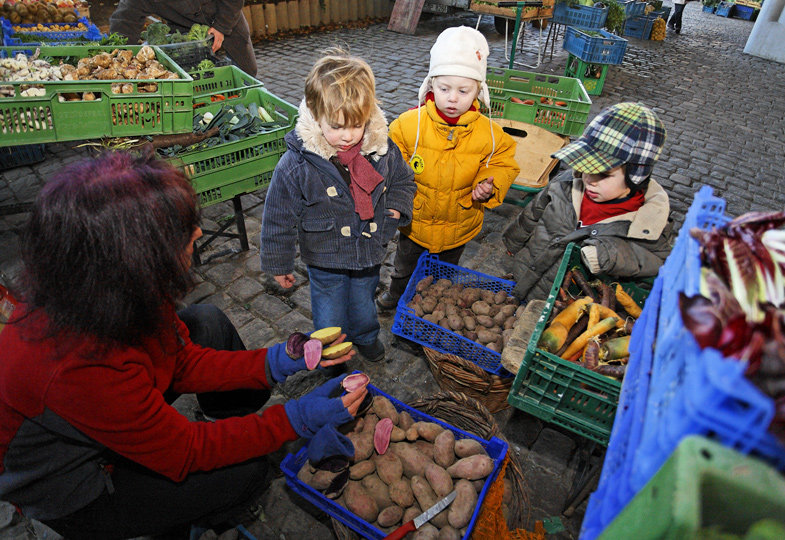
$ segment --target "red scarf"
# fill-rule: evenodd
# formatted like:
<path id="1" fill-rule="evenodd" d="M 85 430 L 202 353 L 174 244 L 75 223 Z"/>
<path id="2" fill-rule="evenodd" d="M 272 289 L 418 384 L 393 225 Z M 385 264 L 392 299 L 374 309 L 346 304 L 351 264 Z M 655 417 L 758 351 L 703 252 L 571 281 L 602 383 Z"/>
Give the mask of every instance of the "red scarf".
<path id="1" fill-rule="evenodd" d="M 348 150 L 337 152 L 337 157 L 341 164 L 348 168 L 351 180 L 350 185 L 350 191 L 355 203 L 355 210 L 362 220 L 373 219 L 374 211 L 371 194 L 377 185 L 383 181 L 382 175 L 377 172 L 365 157 L 360 154 L 362 141 Z"/>
<path id="2" fill-rule="evenodd" d="M 580 213 L 580 219 L 582 226 L 588 226 L 599 222 L 605 219 L 626 213 L 636 211 L 643 205 L 645 200 L 643 192 L 641 190 L 635 194 L 624 198 L 600 203 L 592 200 L 584 193 Z"/>

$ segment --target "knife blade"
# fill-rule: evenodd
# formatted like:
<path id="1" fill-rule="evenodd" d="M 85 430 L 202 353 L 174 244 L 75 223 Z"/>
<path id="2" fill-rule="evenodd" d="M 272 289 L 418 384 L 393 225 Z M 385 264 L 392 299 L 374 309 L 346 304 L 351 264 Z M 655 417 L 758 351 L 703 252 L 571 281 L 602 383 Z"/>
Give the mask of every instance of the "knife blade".
<path id="1" fill-rule="evenodd" d="M 454 490 L 445 497 L 424 512 L 413 519 L 405 523 L 384 538 L 384 540 L 401 540 L 405 535 L 418 529 L 423 525 L 450 505 L 456 497 L 456 491 Z"/>

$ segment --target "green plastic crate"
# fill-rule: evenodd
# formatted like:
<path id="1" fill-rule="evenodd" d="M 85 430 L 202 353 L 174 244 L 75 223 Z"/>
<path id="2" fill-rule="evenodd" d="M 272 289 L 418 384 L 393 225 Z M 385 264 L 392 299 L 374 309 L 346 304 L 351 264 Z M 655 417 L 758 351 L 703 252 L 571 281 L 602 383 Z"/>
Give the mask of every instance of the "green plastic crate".
<path id="1" fill-rule="evenodd" d="M 607 446 L 617 407 L 621 385 L 620 381 L 601 375 L 538 348 L 537 344 L 543 331 L 547 327 L 552 309 L 565 274 L 570 268 L 579 271 L 589 280 L 596 278 L 608 283 L 619 282 L 623 289 L 642 307 L 649 292 L 640 282 L 627 282 L 602 276 L 592 276 L 583 267 L 580 256 L 580 246 L 570 242 L 567 247 L 545 306 L 532 335 L 508 396 L 508 403 L 545 421 L 559 425 L 586 438 Z M 575 297 L 581 296 L 580 290 L 573 284 L 568 292 Z"/>
<path id="2" fill-rule="evenodd" d="M 489 68 L 486 80 L 489 88 L 491 109 L 481 111 L 494 118 L 501 118 L 533 124 L 552 132 L 570 136 L 578 136 L 582 134 L 587 121 L 592 102 L 585 89 L 578 79 L 509 69 Z M 534 104 L 523 104 L 512 101 L 513 96 L 521 101 L 534 100 Z M 564 102 L 565 106 L 556 105 L 555 102 Z M 550 100 L 550 104 L 542 101 Z"/>
<path id="3" fill-rule="evenodd" d="M 191 181 L 203 207 L 233 198 L 234 196 L 252 192 L 269 184 L 274 169 L 286 149 L 284 136 L 293 129 L 299 112 L 296 107 L 270 93 L 263 87 L 249 89 L 244 97 L 214 103 L 199 109 L 199 113 L 209 112 L 216 113 L 222 106 L 240 103 L 246 106 L 253 102 L 259 105 L 270 102 L 274 103 L 276 107 L 274 118 L 286 121 L 284 126 L 240 140 L 182 154 L 166 160 L 184 171 Z"/>
<path id="4" fill-rule="evenodd" d="M 637 540 L 699 538 L 701 533 L 711 528 L 712 532 L 744 536 L 753 524 L 767 518 L 776 520 L 785 528 L 785 479 L 776 469 L 753 457 L 742 454 L 721 444 L 700 436 L 691 436 L 684 439 L 659 470 L 602 533 L 599 538 L 606 540 L 633 538 Z M 710 538 L 721 538 L 718 533 Z"/>
<path id="5" fill-rule="evenodd" d="M 608 70 L 608 64 L 594 64 L 586 62 L 575 56 L 570 53 L 565 70 L 565 76 L 579 79 L 583 84 L 586 91 L 589 95 L 600 95 L 602 91 Z"/>
<path id="6" fill-rule="evenodd" d="M 156 47 L 153 47 L 158 61 L 171 71 L 179 75 L 181 79 L 165 80 L 106 80 L 42 81 L 33 83 L 45 90 L 45 96 L 23 97 L 20 92 L 32 83 L 25 81 L 0 81 L 0 88 L 14 93 L 14 97 L 0 97 L 0 147 L 23 144 L 57 142 L 106 137 L 121 137 L 181 133 L 192 131 L 193 101 L 192 78 Z M 100 52 L 110 52 L 117 47 L 63 45 L 54 47 L 40 47 L 40 58 L 50 57 L 57 63 L 66 57 L 84 58 Z M 61 94 L 91 92 L 96 96 L 94 101 L 65 101 Z M 112 93 L 112 86 L 120 83 L 132 83 L 134 87 L 131 94 Z M 156 92 L 139 92 L 137 85 L 153 83 L 157 84 Z M 12 56 L 18 51 L 18 47 L 0 47 L 0 56 Z M 142 46 L 122 47 L 136 53 Z"/>
<path id="7" fill-rule="evenodd" d="M 223 98 L 240 97 L 244 96 L 249 88 L 255 88 L 263 86 L 262 82 L 247 74 L 235 66 L 224 66 L 201 71 L 192 72 L 193 84 L 194 108 L 198 107 L 200 103 L 211 104 L 203 98 L 222 95 Z"/>

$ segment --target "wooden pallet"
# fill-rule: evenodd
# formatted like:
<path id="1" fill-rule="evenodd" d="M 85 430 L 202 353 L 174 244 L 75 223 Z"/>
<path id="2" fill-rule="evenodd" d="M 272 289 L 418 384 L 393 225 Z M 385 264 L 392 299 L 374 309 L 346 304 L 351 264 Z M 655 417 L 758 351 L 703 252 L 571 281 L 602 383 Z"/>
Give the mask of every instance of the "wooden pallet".
<path id="1" fill-rule="evenodd" d="M 388 30 L 396 32 L 410 35 L 414 34 L 422 12 L 423 5 L 425 0 L 396 0 L 392 11 L 388 25 Z"/>

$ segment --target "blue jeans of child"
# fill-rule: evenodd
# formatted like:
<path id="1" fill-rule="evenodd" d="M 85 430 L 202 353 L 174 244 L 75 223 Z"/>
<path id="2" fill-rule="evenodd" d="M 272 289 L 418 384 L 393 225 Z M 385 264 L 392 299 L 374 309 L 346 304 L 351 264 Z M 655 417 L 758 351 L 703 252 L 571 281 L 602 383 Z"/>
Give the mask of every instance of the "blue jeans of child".
<path id="1" fill-rule="evenodd" d="M 380 265 L 361 270 L 345 270 L 327 269 L 309 266 L 308 271 L 311 287 L 311 306 L 314 328 L 318 329 L 333 326 L 340 326 L 347 335 L 347 339 L 358 345 L 371 345 L 376 341 L 380 328 L 374 298 L 380 275 Z"/>

